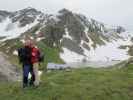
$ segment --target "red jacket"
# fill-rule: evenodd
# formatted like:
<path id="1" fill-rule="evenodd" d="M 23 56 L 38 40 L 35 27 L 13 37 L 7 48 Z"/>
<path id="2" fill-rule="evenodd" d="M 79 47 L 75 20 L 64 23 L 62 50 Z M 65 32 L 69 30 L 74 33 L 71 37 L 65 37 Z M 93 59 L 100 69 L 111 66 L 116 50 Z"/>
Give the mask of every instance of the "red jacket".
<path id="1" fill-rule="evenodd" d="M 31 56 L 32 54 L 31 60 L 32 64 L 37 63 L 39 60 L 40 52 L 38 48 L 37 47 L 33 47 L 32 49 L 32 53 Z"/>

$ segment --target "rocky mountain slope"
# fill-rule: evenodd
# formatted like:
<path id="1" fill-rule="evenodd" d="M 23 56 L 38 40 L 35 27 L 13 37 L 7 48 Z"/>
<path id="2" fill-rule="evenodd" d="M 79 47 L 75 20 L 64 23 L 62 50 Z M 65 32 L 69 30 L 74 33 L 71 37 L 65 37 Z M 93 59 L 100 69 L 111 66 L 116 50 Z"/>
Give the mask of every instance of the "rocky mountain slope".
<path id="1" fill-rule="evenodd" d="M 103 23 L 97 21 L 91 18 L 88 18 L 83 15 L 74 13 L 66 9 L 64 9 L 60 10 L 57 14 L 46 14 L 37 10 L 33 8 L 27 8 L 14 12 L 0 11 L 0 27 L 1 25 L 0 34 L 1 48 L 2 52 L 3 50 L 7 53 L 14 54 L 15 51 L 19 44 L 20 46 L 21 42 L 24 42 L 24 37 L 28 35 L 32 38 L 36 39 L 39 43 L 43 44 L 50 48 L 58 48 L 59 50 L 58 55 L 65 63 L 76 62 L 99 61 L 101 61 L 124 60 L 129 58 L 131 56 L 127 53 L 131 51 L 130 47 L 131 49 L 133 41 L 132 43 L 133 34 L 126 31 L 123 27 L 119 26 L 110 26 Z M 11 41 L 10 43 L 8 42 Z"/>

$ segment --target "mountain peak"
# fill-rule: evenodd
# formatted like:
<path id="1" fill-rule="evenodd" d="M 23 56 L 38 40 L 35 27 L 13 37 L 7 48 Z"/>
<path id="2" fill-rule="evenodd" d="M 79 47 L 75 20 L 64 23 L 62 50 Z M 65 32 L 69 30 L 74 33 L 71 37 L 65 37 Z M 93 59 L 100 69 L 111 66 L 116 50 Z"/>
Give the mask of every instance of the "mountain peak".
<path id="1" fill-rule="evenodd" d="M 59 9 L 59 13 L 64 13 L 62 14 L 68 13 L 72 13 L 72 12 L 65 8 L 64 8 L 60 10 Z"/>
<path id="2" fill-rule="evenodd" d="M 31 7 L 27 7 L 27 8 L 22 9 L 16 12 L 25 12 L 23 13 L 32 12 L 36 13 L 41 12 L 36 9 Z"/>
<path id="3" fill-rule="evenodd" d="M 28 6 L 30 7 L 24 8 L 27 9 L 35 9 L 35 8 Z"/>

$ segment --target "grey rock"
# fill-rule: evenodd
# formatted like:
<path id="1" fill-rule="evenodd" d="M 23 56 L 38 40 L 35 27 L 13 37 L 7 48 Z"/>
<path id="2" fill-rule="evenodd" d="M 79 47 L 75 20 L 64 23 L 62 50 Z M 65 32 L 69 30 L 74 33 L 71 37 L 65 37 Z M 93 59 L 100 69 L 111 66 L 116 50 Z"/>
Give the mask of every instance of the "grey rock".
<path id="1" fill-rule="evenodd" d="M 0 52 L 0 80 L 5 81 L 18 81 L 19 80 L 21 75 L 20 74 L 16 69 L 17 69 L 15 65 L 14 67 L 8 60 L 6 55 Z"/>
<path id="2" fill-rule="evenodd" d="M 69 65 L 65 64 L 60 64 L 52 63 L 48 63 L 47 65 L 47 69 L 50 70 L 62 70 L 70 68 Z"/>

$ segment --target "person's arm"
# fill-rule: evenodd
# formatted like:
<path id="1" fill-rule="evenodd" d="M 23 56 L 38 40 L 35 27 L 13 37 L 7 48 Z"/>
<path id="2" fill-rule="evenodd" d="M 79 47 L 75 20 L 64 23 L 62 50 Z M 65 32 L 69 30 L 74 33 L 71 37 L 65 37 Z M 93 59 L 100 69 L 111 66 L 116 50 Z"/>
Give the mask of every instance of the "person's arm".
<path id="1" fill-rule="evenodd" d="M 21 54 L 21 48 L 20 48 L 17 50 L 18 54 L 18 59 L 20 65 L 22 63 Z"/>

